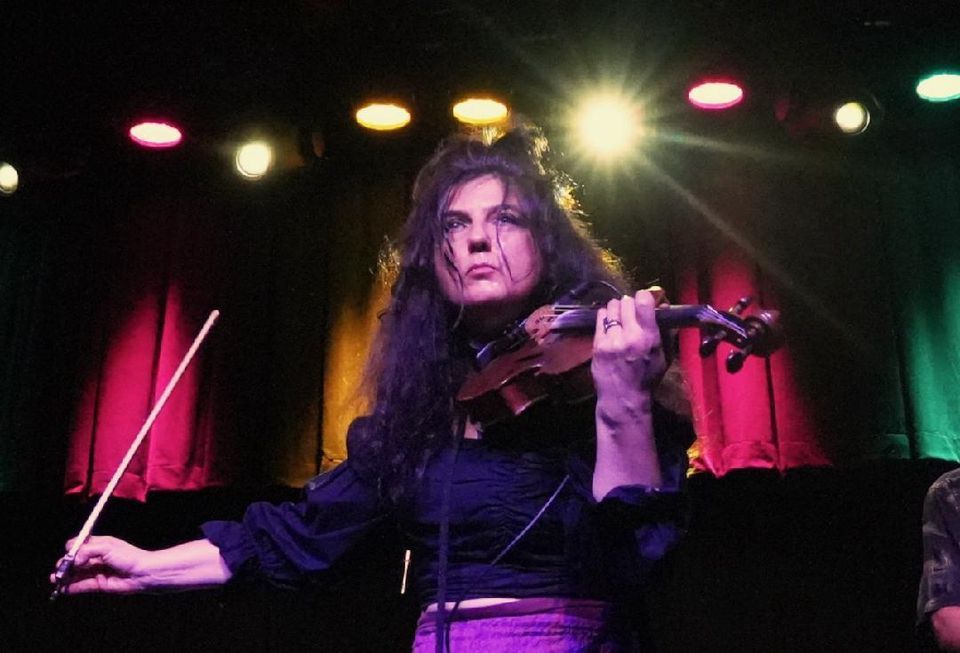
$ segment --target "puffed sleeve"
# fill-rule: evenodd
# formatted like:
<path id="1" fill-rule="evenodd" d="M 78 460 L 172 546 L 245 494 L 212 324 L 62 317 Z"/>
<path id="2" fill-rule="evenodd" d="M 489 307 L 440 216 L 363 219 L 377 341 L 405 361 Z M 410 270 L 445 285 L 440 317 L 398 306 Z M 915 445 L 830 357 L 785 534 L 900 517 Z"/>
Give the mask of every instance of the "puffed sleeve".
<path id="1" fill-rule="evenodd" d="M 678 441 L 657 443 L 663 483 L 656 489 L 641 485 L 619 486 L 610 491 L 597 505 L 598 518 L 603 524 L 612 528 L 627 526 L 633 530 L 634 543 L 641 558 L 651 562 L 660 559 L 679 541 L 686 518 L 686 507 L 684 489 L 688 461 L 685 449 Z"/>
<path id="2" fill-rule="evenodd" d="M 931 485 L 924 502 L 922 535 L 923 549 L 923 567 L 920 582 L 917 608 L 919 624 L 927 620 L 930 614 L 946 606 L 960 606 L 960 548 L 957 537 L 960 529 L 960 469 L 944 474 Z"/>
<path id="3" fill-rule="evenodd" d="M 594 532 L 599 548 L 594 554 L 603 558 L 604 573 L 616 586 L 639 587 L 653 564 L 664 556 L 680 539 L 687 518 L 684 491 L 687 466 L 686 450 L 694 436 L 692 426 L 687 418 L 654 404 L 654 430 L 663 483 L 658 489 L 638 484 L 615 487 L 599 502 L 592 495 L 592 469 L 586 464 L 572 470 L 574 486 L 588 507 L 588 528 Z"/>
<path id="4" fill-rule="evenodd" d="M 263 576 L 277 584 L 292 585 L 330 567 L 356 543 L 387 517 L 375 482 L 359 471 L 359 465 L 348 457 L 347 461 L 330 471 L 320 475 L 309 482 L 300 501 L 276 505 L 265 502 L 251 503 L 240 522 L 214 521 L 203 524 L 201 528 L 205 537 L 218 548 L 227 565 L 236 577 L 253 574 Z M 352 432 L 358 422 L 351 426 Z"/>

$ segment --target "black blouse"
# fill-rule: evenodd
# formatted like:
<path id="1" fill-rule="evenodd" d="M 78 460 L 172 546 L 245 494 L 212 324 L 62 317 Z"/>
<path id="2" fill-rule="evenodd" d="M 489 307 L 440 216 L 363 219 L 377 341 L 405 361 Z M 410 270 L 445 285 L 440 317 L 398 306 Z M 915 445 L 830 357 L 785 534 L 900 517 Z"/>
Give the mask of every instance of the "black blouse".
<path id="1" fill-rule="evenodd" d="M 536 411 L 501 427 L 488 430 L 480 440 L 465 440 L 434 457 L 415 496 L 400 506 L 387 505 L 361 466 L 351 459 L 310 482 L 301 501 L 276 505 L 256 502 L 249 507 L 241 522 L 208 522 L 201 527 L 236 577 L 253 572 L 285 585 L 329 568 L 358 540 L 387 518 L 396 521 L 412 549 L 412 571 L 423 606 L 435 601 L 443 486 L 452 466 L 447 600 L 487 597 L 561 597 L 612 600 L 639 587 L 648 568 L 677 541 L 681 514 L 679 497 L 687 462 L 685 452 L 692 432 L 688 422 L 662 410 L 655 410 L 654 421 L 664 483 L 657 491 L 641 486 L 618 486 L 599 502 L 592 497 L 593 411 L 589 405 L 578 411 L 567 411 L 559 418 L 546 411 Z M 559 488 L 559 494 L 530 529 L 495 566 L 491 564 L 538 513 Z"/>

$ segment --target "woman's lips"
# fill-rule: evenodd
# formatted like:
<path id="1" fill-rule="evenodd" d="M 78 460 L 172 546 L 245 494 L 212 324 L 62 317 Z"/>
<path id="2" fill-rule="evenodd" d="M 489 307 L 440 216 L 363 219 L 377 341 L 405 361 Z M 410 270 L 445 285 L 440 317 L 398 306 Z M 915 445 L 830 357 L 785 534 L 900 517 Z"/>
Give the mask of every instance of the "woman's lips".
<path id="1" fill-rule="evenodd" d="M 469 267 L 466 273 L 466 276 L 484 276 L 497 271 L 495 266 L 488 264 L 477 264 Z"/>

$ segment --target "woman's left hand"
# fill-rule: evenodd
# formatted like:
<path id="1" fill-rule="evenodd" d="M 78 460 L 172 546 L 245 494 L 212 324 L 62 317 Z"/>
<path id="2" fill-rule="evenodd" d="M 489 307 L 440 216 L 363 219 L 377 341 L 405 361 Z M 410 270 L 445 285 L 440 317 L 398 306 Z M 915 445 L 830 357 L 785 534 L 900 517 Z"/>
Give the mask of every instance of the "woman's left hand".
<path id="1" fill-rule="evenodd" d="M 634 295 L 610 300 L 606 307 L 598 310 L 591 367 L 599 405 L 614 418 L 622 409 L 626 418 L 637 411 L 650 411 L 650 392 L 664 375 L 666 364 L 660 333 L 655 317 L 656 295 L 648 290 L 641 290 Z"/>

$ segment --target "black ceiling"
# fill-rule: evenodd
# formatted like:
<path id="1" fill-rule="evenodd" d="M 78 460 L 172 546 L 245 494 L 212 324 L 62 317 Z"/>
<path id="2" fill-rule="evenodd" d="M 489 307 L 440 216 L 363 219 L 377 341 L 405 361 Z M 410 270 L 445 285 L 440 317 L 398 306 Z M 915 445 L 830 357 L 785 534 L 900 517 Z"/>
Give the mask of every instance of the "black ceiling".
<path id="1" fill-rule="evenodd" d="M 133 112 L 159 110 L 225 129 L 233 122 L 253 117 L 281 119 L 331 129 L 349 119 L 349 109 L 362 94 L 391 92 L 411 99 L 428 121 L 446 112 L 447 100 L 461 90 L 480 87 L 498 89 L 535 116 L 579 80 L 608 77 L 630 88 L 685 77 L 715 65 L 732 66 L 760 85 L 828 84 L 837 79 L 851 79 L 860 85 L 890 86 L 893 74 L 915 74 L 931 64 L 957 63 L 960 2 L 914 3 L 846 0 L 839 2 L 683 0 L 649 2 L 548 0 L 503 2 L 311 0 L 280 2 L 174 1 L 46 2 L 6 0 L 0 15 L 0 90 L 0 143 L 34 143 L 53 133 L 61 135 L 91 124 L 117 126 Z"/>

